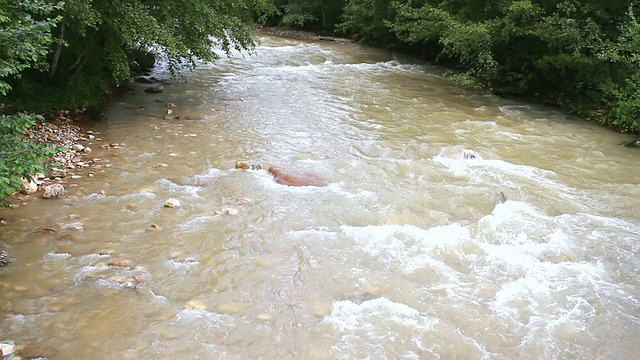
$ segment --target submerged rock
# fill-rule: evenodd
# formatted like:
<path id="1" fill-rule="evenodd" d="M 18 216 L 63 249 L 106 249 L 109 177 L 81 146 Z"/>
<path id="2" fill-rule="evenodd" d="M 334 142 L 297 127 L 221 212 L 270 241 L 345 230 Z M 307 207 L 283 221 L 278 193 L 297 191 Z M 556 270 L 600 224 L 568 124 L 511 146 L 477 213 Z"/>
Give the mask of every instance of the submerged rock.
<path id="1" fill-rule="evenodd" d="M 162 85 L 158 85 L 156 86 L 148 87 L 144 89 L 144 92 L 149 93 L 159 93 L 164 91 L 164 87 Z"/>
<path id="2" fill-rule="evenodd" d="M 30 344 L 25 346 L 20 350 L 19 354 L 24 357 L 33 359 L 38 358 L 48 358 L 52 357 L 56 355 L 56 351 L 53 347 L 39 344 Z"/>
<path id="3" fill-rule="evenodd" d="M 622 143 L 621 146 L 626 147 L 635 148 L 639 148 L 640 146 L 640 138 L 635 138 L 633 139 L 627 140 Z"/>
<path id="4" fill-rule="evenodd" d="M 165 202 L 164 207 L 169 208 L 177 208 L 181 206 L 181 204 L 179 200 L 174 198 L 170 198 Z"/>

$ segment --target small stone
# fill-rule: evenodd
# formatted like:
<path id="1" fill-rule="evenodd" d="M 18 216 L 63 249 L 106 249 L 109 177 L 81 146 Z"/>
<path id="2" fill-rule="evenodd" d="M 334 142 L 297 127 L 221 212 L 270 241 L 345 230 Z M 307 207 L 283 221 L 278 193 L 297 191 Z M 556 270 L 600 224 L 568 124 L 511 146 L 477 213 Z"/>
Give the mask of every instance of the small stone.
<path id="1" fill-rule="evenodd" d="M 93 150 L 89 147 L 85 147 L 83 151 L 83 152 L 88 153 L 92 151 Z"/>
<path id="2" fill-rule="evenodd" d="M 88 135 L 88 139 L 90 140 L 94 140 L 95 138 L 95 136 L 93 135 Z"/>
<path id="3" fill-rule="evenodd" d="M 82 151 L 86 148 L 83 145 L 79 144 L 74 144 L 72 147 L 73 150 L 76 151 Z"/>
<path id="4" fill-rule="evenodd" d="M 257 314 L 257 318 L 261 320 L 268 321 L 273 319 L 274 318 L 273 314 L 267 313 L 262 313 L 258 315 Z"/>
<path id="5" fill-rule="evenodd" d="M 42 197 L 46 199 L 53 198 L 60 198 L 66 196 L 66 191 L 62 185 L 60 184 L 53 184 L 44 187 L 44 192 L 42 196 Z"/>
<path id="6" fill-rule="evenodd" d="M 14 290 L 19 291 L 26 291 L 27 289 L 27 287 L 23 285 L 14 285 Z"/>
<path id="7" fill-rule="evenodd" d="M 138 283 L 148 282 L 150 280 L 150 276 L 146 274 L 136 274 L 133 276 L 133 280 Z"/>
<path id="8" fill-rule="evenodd" d="M 90 173 L 89 172 L 88 177 L 95 177 L 95 174 L 94 173 Z"/>
<path id="9" fill-rule="evenodd" d="M 80 175 L 72 175 L 71 178 L 74 179 L 79 179 L 83 177 Z"/>
<path id="10" fill-rule="evenodd" d="M 167 167 L 169 166 L 165 163 L 158 163 L 152 166 L 155 168 L 163 167 Z"/>
<path id="11" fill-rule="evenodd" d="M 132 211 L 137 211 L 138 209 L 138 204 L 136 203 L 128 203 L 125 207 L 127 210 Z"/>
<path id="12" fill-rule="evenodd" d="M 101 255 L 105 256 L 106 255 L 108 256 L 114 253 L 115 251 L 111 249 L 103 249 L 99 251 L 98 254 Z"/>
<path id="13" fill-rule="evenodd" d="M 147 229 L 151 231 L 161 231 L 162 229 L 162 227 L 157 224 L 153 223 L 148 226 Z"/>
<path id="14" fill-rule="evenodd" d="M 177 107 L 177 105 L 173 103 L 168 102 L 170 103 L 166 103 L 166 107 L 173 108 Z"/>
<path id="15" fill-rule="evenodd" d="M 50 177 L 59 178 L 66 177 L 67 175 L 67 171 L 63 169 L 56 168 L 52 168 L 50 172 Z"/>
<path id="16" fill-rule="evenodd" d="M 177 208 L 181 206 L 181 204 L 179 200 L 174 198 L 170 198 L 165 202 L 164 207 L 171 208 Z"/>
<path id="17" fill-rule="evenodd" d="M 132 264 L 131 265 L 131 261 L 127 260 L 115 260 L 108 262 L 108 266 L 123 268 L 131 268 Z"/>

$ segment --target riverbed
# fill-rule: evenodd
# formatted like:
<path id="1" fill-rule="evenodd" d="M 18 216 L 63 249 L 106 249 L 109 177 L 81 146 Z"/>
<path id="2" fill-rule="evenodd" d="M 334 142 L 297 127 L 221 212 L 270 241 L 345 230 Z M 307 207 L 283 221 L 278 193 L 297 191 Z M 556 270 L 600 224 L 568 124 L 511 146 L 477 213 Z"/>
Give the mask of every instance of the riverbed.
<path id="1" fill-rule="evenodd" d="M 56 349 L 51 359 L 535 359 L 636 359 L 640 357 L 640 257 L 640 157 L 638 151 L 618 146 L 626 137 L 550 108 L 479 93 L 457 86 L 437 67 L 384 51 L 345 43 L 294 39 L 263 34 L 254 55 L 234 53 L 173 81 L 161 65 L 151 75 L 163 81 L 163 93 L 146 94 L 141 83 L 113 101 L 106 113 L 107 121 L 92 124 L 102 140 L 119 146 L 94 149 L 92 156 L 108 161 L 110 166 L 68 188 L 68 197 L 57 200 L 35 199 L 26 206 L 0 211 L 7 224 L 0 229 L 0 247 L 17 260 L 0 271 L 0 340 L 42 344 Z M 288 187 L 277 183 L 266 170 L 236 170 L 233 165 L 239 160 L 322 176 L 331 183 L 325 187 Z M 178 119 L 164 119 L 169 108 Z"/>

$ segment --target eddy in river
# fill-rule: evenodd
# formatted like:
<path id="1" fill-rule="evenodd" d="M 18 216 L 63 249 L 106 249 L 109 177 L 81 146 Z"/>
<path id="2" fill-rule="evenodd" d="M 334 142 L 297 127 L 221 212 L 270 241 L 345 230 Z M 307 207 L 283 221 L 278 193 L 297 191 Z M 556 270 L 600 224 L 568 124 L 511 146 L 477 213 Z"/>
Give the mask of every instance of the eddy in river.
<path id="1" fill-rule="evenodd" d="M 277 183 L 289 186 L 326 186 L 330 183 L 320 176 L 313 174 L 304 174 L 288 172 L 282 168 L 273 166 L 270 166 L 267 171 L 273 175 Z M 240 161 L 235 164 L 235 169 L 242 169 L 259 170 L 263 168 L 260 164 L 250 164 L 245 161 Z"/>

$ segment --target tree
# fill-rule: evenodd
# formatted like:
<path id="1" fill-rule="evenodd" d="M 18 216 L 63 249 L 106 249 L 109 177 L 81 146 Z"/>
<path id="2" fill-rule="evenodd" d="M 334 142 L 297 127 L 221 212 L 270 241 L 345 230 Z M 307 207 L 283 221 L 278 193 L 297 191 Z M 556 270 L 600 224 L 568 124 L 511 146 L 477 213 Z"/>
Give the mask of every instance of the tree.
<path id="1" fill-rule="evenodd" d="M 50 4 L 37 0 L 28 0 L 10 3 L 4 2 L 0 3 L 0 95 L 6 96 L 11 89 L 9 82 L 19 79 L 23 71 L 29 68 L 46 69 L 48 65 L 46 61 L 49 47 L 53 41 L 51 34 L 52 30 L 60 20 L 60 17 L 51 17 L 52 13 L 60 9 L 62 4 Z M 39 118 L 33 115 L 19 113 L 12 115 L 0 114 L 0 205 L 6 205 L 6 197 L 21 187 L 21 178 L 27 178 L 32 174 L 44 171 L 45 160 L 54 154 L 55 150 L 46 144 L 36 144 L 23 141 L 27 130 L 36 123 Z M 3 112 L 7 104 L 0 104 Z"/>

